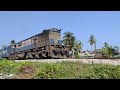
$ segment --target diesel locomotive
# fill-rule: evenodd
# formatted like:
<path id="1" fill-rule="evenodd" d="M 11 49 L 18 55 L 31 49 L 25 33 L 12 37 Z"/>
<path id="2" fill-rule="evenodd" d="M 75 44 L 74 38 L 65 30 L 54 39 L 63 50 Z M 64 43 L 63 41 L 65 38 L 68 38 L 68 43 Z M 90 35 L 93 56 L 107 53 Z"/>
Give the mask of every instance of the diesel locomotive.
<path id="1" fill-rule="evenodd" d="M 2 58 L 6 58 L 11 60 L 24 59 L 35 59 L 50 58 L 67 58 L 68 55 L 67 50 L 60 39 L 61 35 L 61 29 L 51 28 L 53 29 L 47 29 L 43 30 L 43 32 L 26 39 L 12 45 L 8 46 L 7 47 L 0 50 L 0 57 Z"/>

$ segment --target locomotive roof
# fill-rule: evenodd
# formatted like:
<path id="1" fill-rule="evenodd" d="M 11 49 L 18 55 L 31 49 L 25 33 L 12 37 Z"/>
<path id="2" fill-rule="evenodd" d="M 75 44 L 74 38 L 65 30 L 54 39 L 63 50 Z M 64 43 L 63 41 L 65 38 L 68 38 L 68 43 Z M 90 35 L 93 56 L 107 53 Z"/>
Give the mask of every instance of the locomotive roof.
<path id="1" fill-rule="evenodd" d="M 52 29 L 45 29 L 45 30 L 44 29 L 42 33 L 36 34 L 37 35 L 31 36 L 30 38 L 27 38 L 28 39 L 22 40 L 23 41 L 17 42 L 20 43 L 20 42 L 25 41 L 34 37 L 41 35 L 41 36 L 49 32 L 53 31 L 53 32 L 59 32 L 60 33 L 61 29 L 59 30 L 55 28 L 52 28 Z M 17 43 L 16 44 L 17 44 Z"/>

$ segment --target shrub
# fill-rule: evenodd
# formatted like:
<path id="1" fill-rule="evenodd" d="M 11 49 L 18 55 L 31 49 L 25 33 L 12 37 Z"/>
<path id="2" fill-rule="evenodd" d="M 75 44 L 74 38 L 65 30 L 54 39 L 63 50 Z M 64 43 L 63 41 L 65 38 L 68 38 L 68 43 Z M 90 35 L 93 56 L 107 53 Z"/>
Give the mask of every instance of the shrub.
<path id="1" fill-rule="evenodd" d="M 120 79 L 120 65 L 116 66 L 104 64 L 85 64 L 78 62 L 66 62 L 68 61 L 53 63 L 48 63 L 32 62 L 21 62 L 17 63 L 13 61 L 3 60 L 1 60 L 0 63 L 0 73 L 7 74 L 9 73 L 14 74 L 15 72 L 17 80 L 18 79 L 49 79 Z"/>
<path id="2" fill-rule="evenodd" d="M 80 58 L 80 53 L 76 52 L 78 53 L 75 53 L 75 57 L 76 59 L 80 59 L 81 57 Z"/>
<path id="3" fill-rule="evenodd" d="M 42 67 L 39 68 L 39 71 L 35 78 L 43 79 L 41 78 L 46 79 L 47 79 L 50 78 L 48 79 L 56 78 L 56 75 L 59 71 L 61 67 L 60 64 L 56 63 L 48 63 L 50 64 L 46 63 L 42 63 L 44 64 L 40 66 Z"/>
<path id="4" fill-rule="evenodd" d="M 17 64 L 16 62 L 8 60 L 1 60 L 0 63 L 0 73 L 7 73 L 5 74 L 10 73 L 16 73 L 18 71 L 20 64 Z"/>

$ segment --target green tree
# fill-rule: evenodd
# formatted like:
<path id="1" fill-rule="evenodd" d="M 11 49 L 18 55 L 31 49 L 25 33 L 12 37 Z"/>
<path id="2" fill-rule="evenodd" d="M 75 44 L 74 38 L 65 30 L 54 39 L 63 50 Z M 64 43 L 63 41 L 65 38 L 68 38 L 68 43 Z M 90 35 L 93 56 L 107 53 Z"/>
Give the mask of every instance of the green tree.
<path id="1" fill-rule="evenodd" d="M 15 40 L 11 40 L 10 45 L 13 47 L 15 47 Z"/>
<path id="2" fill-rule="evenodd" d="M 91 35 L 88 42 L 89 42 L 91 46 L 91 50 L 92 52 L 92 47 L 94 44 L 95 48 L 95 52 L 96 50 L 96 40 L 94 36 L 92 35 Z"/>
<path id="3" fill-rule="evenodd" d="M 115 49 L 111 46 L 107 45 L 109 44 L 105 42 L 104 45 L 104 47 L 102 49 L 102 53 L 109 57 L 110 59 L 110 57 L 114 57 L 115 51 Z"/>
<path id="4" fill-rule="evenodd" d="M 82 50 L 82 47 L 83 45 L 81 41 L 77 41 L 76 37 L 72 34 L 74 33 L 69 32 L 65 32 L 67 33 L 64 33 L 63 42 L 63 44 L 67 47 L 69 51 L 72 51 L 72 57 L 75 55 L 81 54 L 80 53 L 79 54 L 80 50 Z"/>
<path id="5" fill-rule="evenodd" d="M 77 41 L 75 45 L 76 45 L 76 47 L 77 51 L 81 51 L 83 46 L 83 45 L 81 41 Z"/>
<path id="6" fill-rule="evenodd" d="M 11 45 L 15 44 L 15 40 L 11 40 L 10 45 Z"/>
<path id="7" fill-rule="evenodd" d="M 114 47 L 116 53 L 120 52 L 119 51 L 119 47 L 117 46 Z"/>
<path id="8" fill-rule="evenodd" d="M 81 41 L 76 41 L 74 45 L 75 55 L 76 58 L 80 58 L 80 52 L 82 49 L 83 45 Z"/>
<path id="9" fill-rule="evenodd" d="M 65 34 L 64 32 L 63 43 L 69 50 L 72 50 L 74 46 L 75 40 L 75 36 L 74 38 L 73 33 L 69 32 L 66 32 Z"/>
<path id="10" fill-rule="evenodd" d="M 113 47 L 112 49 L 112 57 L 114 57 L 115 53 L 115 49 Z"/>
<path id="11" fill-rule="evenodd" d="M 2 49 L 4 49 L 8 46 L 4 45 L 3 44 Z"/>
<path id="12" fill-rule="evenodd" d="M 108 47 L 108 43 L 106 41 L 104 44 L 104 47 Z"/>
<path id="13" fill-rule="evenodd" d="M 75 41 L 76 43 L 76 37 L 72 34 L 74 33 L 69 32 L 65 32 L 63 38 L 63 44 L 64 44 L 67 49 L 68 47 L 68 51 L 71 51 L 72 53 L 72 58 L 74 54 Z"/>
<path id="14" fill-rule="evenodd" d="M 108 48 L 107 46 L 108 54 L 109 59 L 110 57 L 114 57 L 115 49 L 113 48 L 111 47 L 113 46 L 109 46 Z"/>

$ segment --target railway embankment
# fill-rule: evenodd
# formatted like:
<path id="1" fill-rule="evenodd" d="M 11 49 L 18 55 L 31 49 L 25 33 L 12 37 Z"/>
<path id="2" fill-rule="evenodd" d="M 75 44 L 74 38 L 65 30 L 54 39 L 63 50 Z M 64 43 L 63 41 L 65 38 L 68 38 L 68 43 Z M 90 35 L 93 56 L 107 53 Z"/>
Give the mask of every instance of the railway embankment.
<path id="1" fill-rule="evenodd" d="M 93 64 L 105 64 L 116 65 L 120 65 L 120 59 L 34 59 L 30 60 L 31 59 L 27 60 L 15 60 L 15 62 L 25 62 L 23 61 L 30 62 L 40 62 L 53 63 L 66 61 L 71 62 L 77 62 L 77 61 L 82 63 Z"/>

